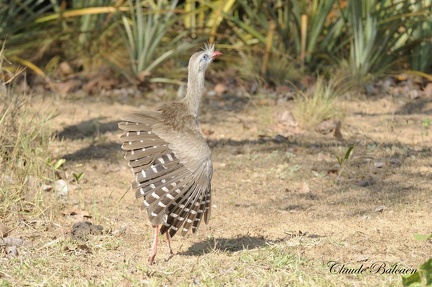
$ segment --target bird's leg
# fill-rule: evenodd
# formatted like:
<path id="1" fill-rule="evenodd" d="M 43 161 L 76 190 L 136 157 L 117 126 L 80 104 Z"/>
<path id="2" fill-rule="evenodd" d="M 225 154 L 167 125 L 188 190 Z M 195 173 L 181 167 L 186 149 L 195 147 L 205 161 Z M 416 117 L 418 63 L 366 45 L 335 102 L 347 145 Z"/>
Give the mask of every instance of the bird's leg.
<path id="1" fill-rule="evenodd" d="M 168 230 L 165 234 L 166 238 L 166 240 L 169 250 L 169 255 L 167 259 L 164 261 L 169 261 L 173 256 L 174 253 L 173 253 L 170 242 L 171 235 L 170 237 Z"/>
<path id="2" fill-rule="evenodd" d="M 148 261 L 150 265 L 154 264 L 154 260 L 156 256 L 157 252 L 158 234 L 159 227 L 158 225 L 154 225 L 154 238 L 153 242 L 152 251 L 148 258 Z"/>

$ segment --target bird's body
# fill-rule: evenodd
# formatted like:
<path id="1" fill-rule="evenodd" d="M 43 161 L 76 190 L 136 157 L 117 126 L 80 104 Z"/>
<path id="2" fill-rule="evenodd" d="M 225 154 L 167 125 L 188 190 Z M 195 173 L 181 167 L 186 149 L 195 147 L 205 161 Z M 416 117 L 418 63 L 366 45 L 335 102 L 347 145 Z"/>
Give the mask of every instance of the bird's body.
<path id="1" fill-rule="evenodd" d="M 157 250 L 157 233 L 160 224 L 160 232 L 166 235 L 171 254 L 170 240 L 179 230 L 183 236 L 191 229 L 194 234 L 203 219 L 207 223 L 210 217 L 211 199 L 211 185 L 212 171 L 211 152 L 201 133 L 198 121 L 199 107 L 204 86 L 204 74 L 207 67 L 215 57 L 222 54 L 214 50 L 214 46 L 207 46 L 204 50 L 193 55 L 189 62 L 188 84 L 186 96 L 182 101 L 166 103 L 160 106 L 157 112 L 139 112 L 128 114 L 122 118 L 123 122 L 119 123 L 119 128 L 125 131 L 121 138 L 123 143 L 122 147 L 126 152 L 125 158 L 136 177 L 132 185 L 136 190 L 136 197 L 144 197 L 143 209 L 147 209 L 148 217 L 155 229 L 155 236 L 152 253 L 149 257 L 149 262 L 153 263 Z"/>

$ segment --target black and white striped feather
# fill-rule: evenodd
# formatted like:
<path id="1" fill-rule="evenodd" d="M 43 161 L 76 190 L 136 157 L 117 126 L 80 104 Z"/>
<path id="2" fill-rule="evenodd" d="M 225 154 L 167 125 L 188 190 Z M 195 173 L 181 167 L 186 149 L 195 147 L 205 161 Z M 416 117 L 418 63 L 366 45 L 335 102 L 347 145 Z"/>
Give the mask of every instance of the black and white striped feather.
<path id="1" fill-rule="evenodd" d="M 121 137 L 122 143 L 122 149 L 126 150 L 125 158 L 135 177 L 132 187 L 136 189 L 136 197 L 145 197 L 142 208 L 147 210 L 150 221 L 154 225 L 162 224 L 161 231 L 163 235 L 167 230 L 172 238 L 179 229 L 184 236 L 190 229 L 194 234 L 203 219 L 207 223 L 210 217 L 211 199 L 211 180 L 212 174 L 211 153 L 200 132 L 193 128 L 195 124 L 191 122 L 183 126 L 182 130 L 176 130 L 172 127 L 167 125 L 162 116 L 168 107 L 162 107 L 162 112 L 149 114 L 145 113 L 135 113 L 123 118 L 123 122 L 119 123 L 119 128 L 125 131 Z"/>

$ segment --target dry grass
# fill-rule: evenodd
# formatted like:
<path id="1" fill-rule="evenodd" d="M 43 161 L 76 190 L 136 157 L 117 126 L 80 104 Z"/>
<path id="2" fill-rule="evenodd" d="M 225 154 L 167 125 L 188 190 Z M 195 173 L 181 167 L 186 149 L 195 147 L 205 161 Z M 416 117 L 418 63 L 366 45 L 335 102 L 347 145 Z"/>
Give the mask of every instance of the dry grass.
<path id="1" fill-rule="evenodd" d="M 360 275 L 330 274 L 327 262 L 334 259 L 355 268 L 364 261 L 394 263 L 413 268 L 424 262 L 432 251 L 431 243 L 415 241 L 412 234 L 430 234 L 430 135 L 425 136 L 421 121 L 424 115 L 410 115 L 407 125 L 405 115 L 394 114 L 389 124 L 388 113 L 401 107 L 392 101 L 373 103 L 349 102 L 352 113 L 344 119 L 343 137 L 357 143 L 352 156 L 338 181 L 326 171 L 337 162 L 336 155 L 343 156 L 348 145 L 328 137 L 312 133 L 281 143 L 257 139 L 265 124 L 257 121 L 259 110 L 229 112 L 215 109 L 203 116 L 203 128 L 215 132 L 207 137 L 213 150 L 214 170 L 214 201 L 210 224 L 201 226 L 198 234 L 173 238 L 174 257 L 167 261 L 167 249 L 162 236 L 155 266 L 147 266 L 147 257 L 151 242 L 152 230 L 144 212 L 139 210 L 140 202 L 135 200 L 132 192 L 126 192 L 132 178 L 122 159 L 116 127 L 117 115 L 135 108 L 116 104 L 107 104 L 87 99 L 78 101 L 52 101 L 49 106 L 63 111 L 52 123 L 52 127 L 64 140 L 50 140 L 51 158 L 66 158 L 66 163 L 58 169 L 61 174 L 86 173 L 79 183 L 69 180 L 71 192 L 64 200 L 55 199 L 51 193 L 41 193 L 40 204 L 45 212 L 24 212 L 20 209 L 8 209 L 8 215 L 1 220 L 13 229 L 11 236 L 24 238 L 25 244 L 16 258 L 0 252 L 0 286 L 401 286 L 401 277 L 396 274 L 364 274 Z M 85 241 L 71 237 L 72 224 L 80 219 L 104 226 L 105 234 L 89 236 Z M 376 160 L 383 160 L 386 164 L 380 168 L 373 167 Z M 384 131 L 390 125 L 395 137 Z M 384 211 L 375 212 L 375 207 L 384 205 Z M 38 107 L 38 100 L 33 98 L 31 106 Z M 363 180 L 369 181 L 369 186 L 358 185 Z M 363 111 L 362 122 L 355 114 Z M 377 108 L 384 106 L 389 110 L 384 112 Z M 392 165 L 395 156 L 399 161 Z"/>
<path id="2" fill-rule="evenodd" d="M 318 124 L 324 120 L 329 119 L 341 120 L 344 116 L 344 111 L 337 103 L 336 99 L 342 95 L 343 93 L 347 91 L 345 88 L 340 86 L 340 83 L 336 82 L 332 79 L 327 81 L 321 76 L 319 76 L 314 86 L 305 92 L 301 91 L 297 91 L 296 104 L 293 113 L 300 126 L 306 129 L 314 129 Z"/>
<path id="3" fill-rule="evenodd" d="M 0 52 L 0 74 L 5 75 L 0 81 L 1 88 L 0 99 L 0 188 L 0 217 L 5 218 L 23 213 L 43 213 L 46 207 L 43 203 L 42 186 L 55 178 L 53 170 L 49 165 L 50 157 L 48 148 L 51 136 L 48 122 L 53 114 L 44 113 L 44 109 L 37 110 L 32 108 L 31 95 L 24 91 L 18 91 L 14 84 L 14 78 L 20 76 L 19 72 L 12 74 L 3 69 L 4 60 Z"/>

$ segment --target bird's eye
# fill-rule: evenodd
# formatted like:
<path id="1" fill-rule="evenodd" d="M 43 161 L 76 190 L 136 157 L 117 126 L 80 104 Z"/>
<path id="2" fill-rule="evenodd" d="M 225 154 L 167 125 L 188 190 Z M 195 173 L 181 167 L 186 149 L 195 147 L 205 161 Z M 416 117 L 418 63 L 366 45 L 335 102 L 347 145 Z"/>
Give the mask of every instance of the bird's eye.
<path id="1" fill-rule="evenodd" d="M 204 54 L 202 58 L 202 59 L 206 61 L 209 60 L 209 56 L 206 54 Z"/>

